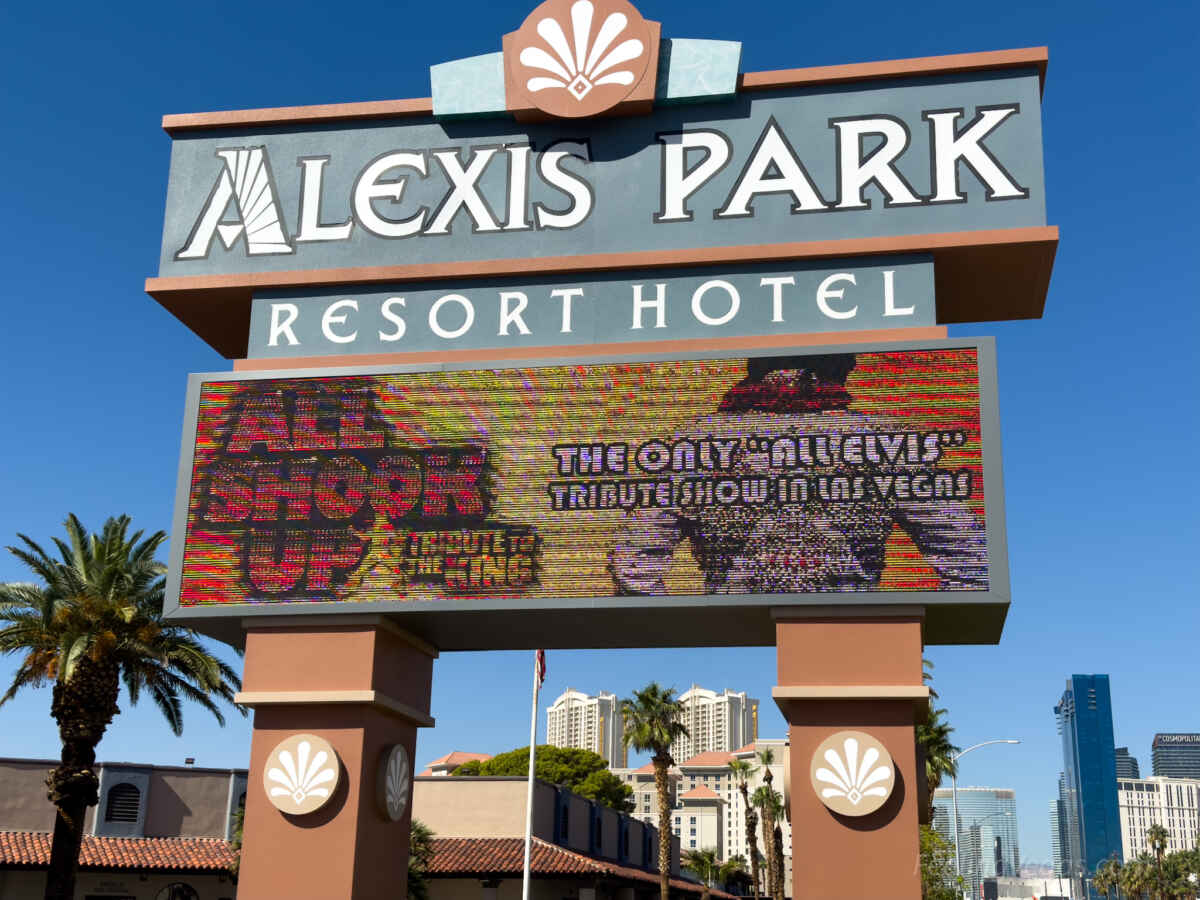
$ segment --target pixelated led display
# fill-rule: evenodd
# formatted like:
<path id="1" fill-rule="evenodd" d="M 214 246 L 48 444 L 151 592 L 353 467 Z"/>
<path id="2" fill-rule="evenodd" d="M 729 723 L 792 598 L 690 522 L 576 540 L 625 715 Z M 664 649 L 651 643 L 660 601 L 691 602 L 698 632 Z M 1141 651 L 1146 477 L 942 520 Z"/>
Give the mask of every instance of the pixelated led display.
<path id="1" fill-rule="evenodd" d="M 977 349 L 965 348 L 370 375 L 207 381 L 201 384 L 180 591 L 181 607 L 244 603 L 435 601 L 450 598 L 584 599 L 631 595 L 714 595 L 912 591 L 972 592 L 988 590 Z"/>

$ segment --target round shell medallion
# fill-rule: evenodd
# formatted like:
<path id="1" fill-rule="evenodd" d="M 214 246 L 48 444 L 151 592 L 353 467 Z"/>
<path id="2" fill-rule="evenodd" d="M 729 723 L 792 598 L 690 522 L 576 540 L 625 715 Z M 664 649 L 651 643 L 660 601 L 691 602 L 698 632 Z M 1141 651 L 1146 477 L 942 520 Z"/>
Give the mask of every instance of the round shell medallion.
<path id="1" fill-rule="evenodd" d="M 311 734 L 296 734 L 279 743 L 268 756 L 264 772 L 264 787 L 271 803 L 282 812 L 292 815 L 304 815 L 317 811 L 328 802 L 337 788 L 340 777 L 340 763 L 335 750 L 324 738 Z"/>
<path id="2" fill-rule="evenodd" d="M 813 756 L 810 771 L 813 790 L 824 805 L 838 814 L 855 817 L 868 815 L 881 808 L 892 794 L 895 784 L 895 767 L 889 752 L 877 739 L 863 732 L 853 731 L 841 731 L 830 736 L 818 746 Z"/>
<path id="3" fill-rule="evenodd" d="M 574 118 L 597 115 L 615 106 L 632 94 L 656 60 L 651 59 L 654 44 L 648 24 L 627 0 L 545 0 L 527 18 L 512 42 L 513 57 L 506 62 L 521 89 L 537 108 L 553 116 Z"/>
<path id="4" fill-rule="evenodd" d="M 388 821 L 400 821 L 408 807 L 411 784 L 411 768 L 409 755 L 403 745 L 397 744 L 389 748 L 382 756 L 377 777 L 377 800 L 380 811 Z"/>

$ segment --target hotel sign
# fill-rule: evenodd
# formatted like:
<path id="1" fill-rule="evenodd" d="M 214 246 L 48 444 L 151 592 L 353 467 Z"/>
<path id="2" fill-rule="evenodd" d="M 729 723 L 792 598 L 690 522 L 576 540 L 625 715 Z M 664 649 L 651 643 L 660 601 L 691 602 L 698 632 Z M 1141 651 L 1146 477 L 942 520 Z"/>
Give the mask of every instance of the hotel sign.
<path id="1" fill-rule="evenodd" d="M 1155 735 L 1153 742 L 1153 746 L 1157 746 L 1171 744 L 1200 744 L 1200 734 L 1192 733 L 1176 733 L 1164 734 L 1160 733 Z"/>
<path id="2" fill-rule="evenodd" d="M 987 340 L 938 341 L 934 325 L 1041 316 L 1058 236 L 1046 223 L 1040 107 L 1046 52 L 1036 49 L 760 73 L 740 71 L 740 43 L 670 38 L 625 0 L 546 0 L 492 53 L 431 66 L 431 98 L 166 117 L 172 144 L 159 268 L 146 290 L 243 371 L 191 377 L 169 581 L 169 613 L 236 640 L 242 617 L 372 611 L 447 649 L 628 645 L 632 632 L 646 645 L 772 644 L 772 610 L 796 605 L 922 605 L 928 643 L 996 641 L 1009 603 L 993 349 Z M 664 608 L 686 611 L 668 634 L 659 627 Z"/>
<path id="3" fill-rule="evenodd" d="M 492 278 L 485 289 L 523 293 L 539 305 L 522 283 L 546 275 L 533 289 L 581 286 L 606 272 L 671 285 L 707 266 L 768 266 L 784 277 L 798 262 L 900 255 L 923 256 L 934 261 L 937 324 L 1040 316 L 1058 236 L 1046 223 L 1040 106 L 1045 54 L 1035 49 L 773 73 L 740 73 L 737 42 L 667 39 L 624 0 L 547 0 L 504 43 L 504 51 L 431 66 L 432 99 L 166 117 L 164 124 L 173 139 L 158 273 L 146 290 L 227 356 L 303 356 L 420 350 L 411 308 L 407 310 L 408 344 L 397 344 L 386 301 L 399 295 L 428 315 L 416 293 L 466 296 L 464 282 Z M 330 313 L 359 336 L 347 343 L 315 331 L 329 301 L 350 301 Z M 629 289 L 597 302 L 600 318 L 628 319 Z M 295 300 L 294 342 L 282 343 L 288 309 L 268 304 Z M 916 320 L 890 319 L 869 325 L 865 316 L 852 330 L 916 325 Z M 784 333 L 808 333 L 809 323 L 798 318 Z M 846 328 L 817 315 L 817 330 Z M 500 325 L 504 302 L 494 297 L 492 317 Z"/>
<path id="4" fill-rule="evenodd" d="M 758 245 L 1027 227 L 1045 225 L 1038 72 L 1017 70 L 1002 76 L 969 76 L 932 83 L 868 84 L 823 92 L 785 89 L 696 106 L 663 107 L 639 117 L 519 125 L 509 120 L 442 122 L 431 116 L 379 123 L 235 129 L 179 135 L 173 143 L 159 275 L 172 277 L 236 273 L 293 271 Z"/>
<path id="5" fill-rule="evenodd" d="M 248 356 L 284 358 L 347 354 L 517 349 L 553 345 L 617 345 L 663 339 L 704 340 L 935 325 L 933 259 L 900 256 L 881 261 L 863 259 L 834 264 L 752 265 L 682 269 L 531 279 L 489 279 L 403 284 L 348 290 L 344 287 L 262 293 L 254 297 Z"/>

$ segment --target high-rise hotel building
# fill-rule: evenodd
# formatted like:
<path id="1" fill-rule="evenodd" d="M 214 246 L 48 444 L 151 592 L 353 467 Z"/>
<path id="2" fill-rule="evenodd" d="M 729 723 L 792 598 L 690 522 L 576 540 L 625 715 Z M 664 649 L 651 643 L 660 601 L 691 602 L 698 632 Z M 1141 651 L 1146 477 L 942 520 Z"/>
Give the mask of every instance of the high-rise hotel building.
<path id="1" fill-rule="evenodd" d="M 1122 862 L 1122 838 L 1118 803 L 1114 737 L 1109 677 L 1102 674 L 1075 674 L 1068 679 L 1065 690 L 1054 710 L 1063 747 L 1064 778 L 1062 791 L 1064 808 L 1061 823 L 1066 841 L 1062 848 L 1065 868 L 1074 886 L 1072 896 L 1091 898 L 1097 896 L 1091 882 L 1098 866 L 1113 855 Z"/>
<path id="2" fill-rule="evenodd" d="M 1130 753 L 1127 747 L 1117 747 L 1115 750 L 1115 759 L 1116 773 L 1118 778 L 1137 779 L 1141 778 L 1139 764 L 1137 759 Z"/>
<path id="3" fill-rule="evenodd" d="M 678 763 L 704 753 L 732 753 L 758 740 L 758 700 L 747 696 L 745 692 L 724 691 L 720 694 L 694 685 L 679 697 L 683 711 L 680 719 L 689 733 L 672 744 L 671 755 Z"/>
<path id="4" fill-rule="evenodd" d="M 627 751 L 623 739 L 623 721 L 619 700 L 614 694 L 602 692 L 594 696 L 569 688 L 546 709 L 546 742 L 555 746 L 590 750 L 602 756 L 611 767 L 626 767 Z"/>
<path id="5" fill-rule="evenodd" d="M 1160 733 L 1155 735 L 1152 744 L 1152 774 L 1157 777 L 1200 779 L 1200 734 L 1190 733 Z"/>
<path id="6" fill-rule="evenodd" d="M 1200 836 L 1200 779 L 1178 779 L 1156 776 L 1148 779 L 1118 779 L 1118 798 L 1124 858 L 1128 861 L 1143 853 L 1151 853 L 1152 849 L 1147 839 L 1147 833 L 1151 825 L 1162 825 L 1167 831 L 1166 853 L 1192 849 Z"/>

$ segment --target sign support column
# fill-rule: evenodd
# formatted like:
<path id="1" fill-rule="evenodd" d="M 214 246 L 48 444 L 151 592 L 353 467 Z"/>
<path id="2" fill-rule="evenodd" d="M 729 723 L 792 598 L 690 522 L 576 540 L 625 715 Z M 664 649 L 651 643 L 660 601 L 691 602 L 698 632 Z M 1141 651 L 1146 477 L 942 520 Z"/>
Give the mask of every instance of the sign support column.
<path id="1" fill-rule="evenodd" d="M 377 616 L 288 617 L 247 621 L 244 690 L 236 699 L 255 709 L 243 847 L 238 892 L 244 900 L 308 900 L 393 898 L 405 891 L 411 818 L 410 790 L 417 728 L 433 726 L 429 711 L 434 648 Z M 280 742 L 293 748 L 298 735 L 314 746 L 331 746 L 335 771 L 327 783 L 335 786 L 316 810 L 290 815 L 286 807 L 306 786 L 319 783 L 318 763 L 311 763 L 307 774 L 299 752 L 280 764 Z M 293 797 L 289 762 L 296 764 L 299 785 Z"/>
<path id="2" fill-rule="evenodd" d="M 771 692 L 789 724 L 789 764 L 791 779 L 788 802 L 793 835 L 803 836 L 793 844 L 793 897 L 797 900 L 861 900 L 865 897 L 886 897 L 890 900 L 917 900 L 921 895 L 918 828 L 926 790 L 916 751 L 914 723 L 928 702 L 929 690 L 922 682 L 922 610 L 917 607 L 863 607 L 859 609 L 816 607 L 775 611 L 779 684 Z M 843 764 L 829 758 L 831 737 L 839 750 L 850 740 Z M 867 746 L 868 742 L 880 744 L 883 752 Z M 878 806 L 863 816 L 860 810 Z"/>

